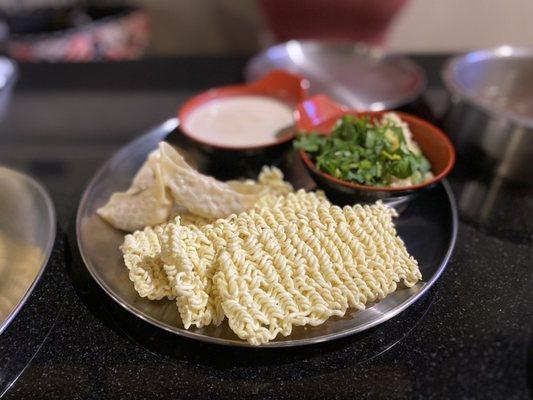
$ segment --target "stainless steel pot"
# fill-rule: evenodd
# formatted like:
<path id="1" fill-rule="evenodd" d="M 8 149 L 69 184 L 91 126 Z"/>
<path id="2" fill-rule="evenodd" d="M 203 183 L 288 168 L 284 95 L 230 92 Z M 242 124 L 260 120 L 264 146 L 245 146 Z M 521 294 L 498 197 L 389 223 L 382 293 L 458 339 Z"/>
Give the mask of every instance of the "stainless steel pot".
<path id="1" fill-rule="evenodd" d="M 461 158 L 478 166 L 487 167 L 495 171 L 498 176 L 533 184 L 533 49 L 514 48 L 505 45 L 497 48 L 477 51 L 453 58 L 446 63 L 442 72 L 443 81 L 450 94 L 450 106 L 443 122 L 445 129 L 450 135 Z"/>

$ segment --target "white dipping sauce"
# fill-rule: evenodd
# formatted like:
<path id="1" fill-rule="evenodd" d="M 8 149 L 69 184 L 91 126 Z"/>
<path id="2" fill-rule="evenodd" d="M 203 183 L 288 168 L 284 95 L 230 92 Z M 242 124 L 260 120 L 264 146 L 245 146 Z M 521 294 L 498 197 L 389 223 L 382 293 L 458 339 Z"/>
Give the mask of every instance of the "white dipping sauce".
<path id="1" fill-rule="evenodd" d="M 193 136 L 199 140 L 210 144 L 235 147 L 244 147 L 270 144 L 276 142 L 276 133 L 294 123 L 292 109 L 286 104 L 273 98 L 262 96 L 247 95 L 221 98 L 212 100 L 194 109 L 186 118 L 184 124 L 186 130 Z"/>

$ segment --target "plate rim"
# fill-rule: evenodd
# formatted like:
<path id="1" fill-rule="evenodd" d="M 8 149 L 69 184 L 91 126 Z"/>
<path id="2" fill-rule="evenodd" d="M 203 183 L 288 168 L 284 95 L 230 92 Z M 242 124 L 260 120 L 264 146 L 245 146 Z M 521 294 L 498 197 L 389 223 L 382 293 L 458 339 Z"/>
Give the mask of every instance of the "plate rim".
<path id="1" fill-rule="evenodd" d="M 54 245 L 57 233 L 57 219 L 55 207 L 52 199 L 49 193 L 43 185 L 34 178 L 24 172 L 18 171 L 0 164 L 0 170 L 4 170 L 11 174 L 16 175 L 36 189 L 39 193 L 44 202 L 50 221 L 50 226 L 48 230 L 47 240 L 43 250 L 43 258 L 35 276 L 23 295 L 15 306 L 3 321 L 0 321 L 0 335 L 5 331 L 16 317 L 40 281 L 49 262 Z"/>
<path id="2" fill-rule="evenodd" d="M 225 346 L 236 347 L 256 348 L 260 349 L 305 346 L 342 338 L 374 327 L 394 317 L 403 311 L 419 299 L 429 290 L 442 274 L 447 265 L 455 247 L 458 228 L 458 213 L 454 195 L 450 185 L 446 179 L 442 180 L 438 185 L 442 185 L 446 193 L 451 213 L 451 236 L 447 251 L 438 268 L 428 281 L 423 283 L 419 291 L 408 298 L 391 310 L 376 319 L 353 328 L 335 332 L 311 339 L 299 339 L 279 341 L 272 341 L 258 346 L 254 346 L 243 340 L 237 339 L 225 339 L 206 335 L 184 329 L 171 326 L 154 318 L 124 301 L 100 278 L 87 258 L 81 243 L 81 226 L 82 214 L 87 204 L 91 190 L 114 160 L 134 145 L 139 145 L 144 141 L 157 136 L 162 140 L 173 130 L 179 126 L 178 118 L 171 118 L 140 136 L 128 142 L 109 157 L 97 170 L 83 191 L 76 213 L 76 241 L 79 254 L 85 266 L 94 280 L 113 300 L 130 313 L 144 321 L 173 334 L 204 342 Z"/>

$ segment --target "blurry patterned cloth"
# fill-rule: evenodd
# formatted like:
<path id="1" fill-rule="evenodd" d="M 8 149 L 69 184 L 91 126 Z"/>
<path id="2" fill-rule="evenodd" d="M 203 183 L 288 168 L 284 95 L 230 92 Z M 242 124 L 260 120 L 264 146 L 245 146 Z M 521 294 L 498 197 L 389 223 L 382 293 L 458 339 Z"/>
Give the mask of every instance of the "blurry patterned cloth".
<path id="1" fill-rule="evenodd" d="M 148 45 L 150 28 L 147 13 L 141 9 L 129 8 L 124 7 L 111 9 L 89 9 L 85 15 L 81 10 L 76 17 L 82 23 L 77 23 L 75 26 L 43 32 L 13 34 L 9 40 L 7 46 L 7 51 L 10 56 L 19 61 L 28 62 L 81 62 L 127 60 L 140 58 L 144 53 Z M 91 12 L 99 16 L 91 18 Z"/>
<path id="2" fill-rule="evenodd" d="M 63 7 L 72 6 L 79 2 L 79 0 L 0 0 L 0 8 L 4 11 L 12 13 L 17 12 L 32 10 L 40 8 L 51 7 Z"/>

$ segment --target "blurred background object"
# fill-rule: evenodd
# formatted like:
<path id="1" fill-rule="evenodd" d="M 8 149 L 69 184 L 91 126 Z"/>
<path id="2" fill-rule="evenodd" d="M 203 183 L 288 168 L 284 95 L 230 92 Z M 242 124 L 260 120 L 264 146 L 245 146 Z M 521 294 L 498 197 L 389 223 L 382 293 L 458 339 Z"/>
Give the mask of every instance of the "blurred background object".
<path id="1" fill-rule="evenodd" d="M 410 0 L 405 3 L 389 22 L 381 44 L 391 51 L 417 53 L 460 52 L 506 44 L 521 46 L 530 46 L 533 33 L 533 26 L 529 20 L 533 12 L 533 2 L 529 0 L 445 0 Z M 273 33 L 269 30 L 268 15 L 262 16 L 262 5 L 260 1 L 278 3 L 278 0 L 131 0 L 132 3 L 146 10 L 152 23 L 151 40 L 148 54 L 161 56 L 240 54 L 251 55 L 260 48 L 272 44 Z M 108 5 L 117 4 L 117 0 L 93 0 L 91 4 Z M 325 5 L 336 8 L 338 1 L 324 0 Z M 365 1 L 366 5 L 372 9 L 374 1 Z M 321 31 L 322 22 L 317 24 L 317 31 Z M 304 3 L 313 3 L 318 0 L 311 0 Z M 284 37 L 275 41 L 285 41 Z M 388 0 L 393 4 L 397 0 Z M 352 21 L 358 21 L 355 15 Z"/>
<path id="2" fill-rule="evenodd" d="M 292 39 L 320 39 L 333 41 L 354 42 L 364 42 L 368 44 L 379 45 L 383 44 L 391 21 L 408 0 L 337 0 L 333 1 L 323 0 L 261 0 L 260 4 L 266 21 L 275 41 L 286 41 Z"/>
<path id="3" fill-rule="evenodd" d="M 6 57 L 0 57 L 0 120 L 2 120 L 6 114 L 8 109 L 9 102 L 17 79 L 17 65 Z"/>
<path id="4" fill-rule="evenodd" d="M 154 56 L 173 56 L 243 54 L 248 55 L 274 43 L 296 38 L 315 38 L 362 42 L 381 45 L 392 51 L 416 53 L 459 52 L 505 44 L 527 46 L 533 33 L 533 26 L 529 22 L 529 17 L 533 12 L 533 2 L 526 0 L 468 0 L 379 0 L 375 1 L 347 0 L 328 1 L 323 0 L 156 0 L 37 0 L 0 0 L 0 10 L 9 15 L 29 15 L 45 8 L 69 9 L 137 7 L 151 21 L 150 40 L 147 54 Z M 130 35 L 143 44 L 138 46 L 144 50 L 148 36 L 146 22 L 138 23 L 145 28 L 133 28 L 126 22 L 113 24 L 112 42 L 125 42 Z M 88 15 L 74 18 L 78 24 L 95 25 L 102 15 Z M 139 50 L 114 53 L 111 59 L 140 57 L 144 52 Z M 67 43 L 58 39 L 57 27 L 54 45 Z M 108 16 L 107 21 L 118 21 L 119 17 Z M 83 47 L 82 35 L 75 46 Z M 313 16 L 320 16 L 320 23 L 315 22 Z M 31 22 L 37 17 L 28 17 Z M 128 29 L 137 33 L 128 34 Z M 109 59 L 103 55 L 100 59 Z"/>
<path id="5" fill-rule="evenodd" d="M 141 9 L 123 2 L 117 2 L 113 5 L 99 5 L 89 1 L 61 0 L 28 0 L 20 1 L 0 0 L 1 16 L 9 27 L 9 37 L 6 50 L 8 55 L 19 61 L 32 62 L 77 62 L 123 60 L 141 58 L 148 44 L 149 27 L 146 13 Z"/>
<path id="6" fill-rule="evenodd" d="M 532 166 L 533 154 L 533 49 L 506 46 L 501 46 L 496 48 L 472 52 L 451 59 L 442 70 L 442 77 L 445 85 L 450 94 L 450 107 L 444 120 L 444 126 L 449 135 L 453 138 L 460 155 L 474 167 L 488 168 L 500 176 L 527 183 L 533 184 Z"/>
<path id="7" fill-rule="evenodd" d="M 376 111 L 404 107 L 416 101 L 425 89 L 427 80 L 424 72 L 415 62 L 404 56 L 396 54 L 390 54 L 360 43 L 345 42 L 335 43 L 330 41 L 312 40 L 292 40 L 273 46 L 251 58 L 245 66 L 245 79 L 250 82 L 258 79 L 273 69 L 282 69 L 306 77 L 310 84 L 309 90 L 311 94 L 326 94 L 339 103 L 360 110 L 369 110 Z"/>

